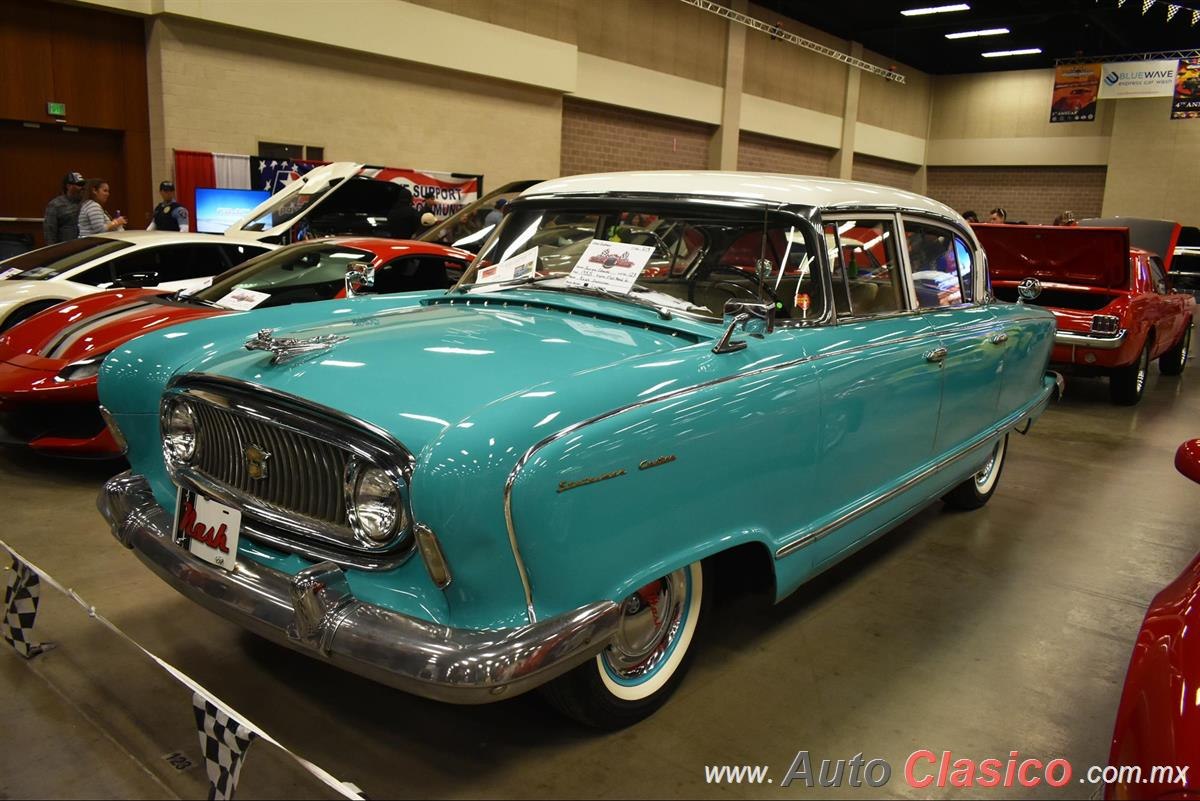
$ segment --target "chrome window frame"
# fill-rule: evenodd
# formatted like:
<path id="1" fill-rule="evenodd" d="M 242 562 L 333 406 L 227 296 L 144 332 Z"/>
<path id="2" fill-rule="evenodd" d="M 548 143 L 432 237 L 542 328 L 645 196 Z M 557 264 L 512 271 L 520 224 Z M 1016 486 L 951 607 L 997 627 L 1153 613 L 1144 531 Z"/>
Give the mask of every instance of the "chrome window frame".
<path id="1" fill-rule="evenodd" d="M 359 547 L 346 540 L 345 531 L 355 538 L 353 529 L 344 530 L 323 521 L 299 520 L 297 515 L 282 514 L 240 491 L 217 484 L 188 465 L 176 465 L 164 456 L 167 473 L 177 486 L 241 510 L 250 520 L 243 520 L 242 531 L 249 538 L 279 549 L 320 561 L 327 560 L 365 570 L 392 569 L 410 558 L 415 548 L 411 502 L 413 476 L 416 463 L 414 455 L 381 428 L 331 408 L 274 389 L 236 379 L 200 373 L 185 373 L 174 378 L 165 390 L 160 403 L 160 426 L 163 412 L 177 397 L 190 397 L 304 436 L 334 442 L 351 456 L 362 458 L 404 480 L 403 503 L 408 525 L 389 542 L 378 548 Z M 336 477 L 336 485 L 343 489 L 342 503 L 346 503 L 344 475 Z"/>
<path id="2" fill-rule="evenodd" d="M 901 234 L 906 244 L 903 250 L 903 258 L 910 288 L 912 307 L 915 313 L 924 314 L 940 311 L 969 308 L 978 305 L 978 273 L 973 276 L 974 290 L 973 299 L 948 306 L 921 307 L 916 292 L 908 246 L 907 227 L 906 223 L 910 221 L 914 223 L 940 229 L 960 238 L 970 246 L 975 242 L 974 238 L 964 234 L 959 226 L 950 224 L 940 218 L 927 216 L 922 214 L 903 213 L 899 215 L 902 226 Z M 961 274 L 958 276 L 961 290 Z"/>
<path id="3" fill-rule="evenodd" d="M 834 324 L 858 323 L 909 316 L 916 312 L 914 299 L 915 293 L 911 285 L 911 277 L 907 269 L 907 256 L 897 247 L 895 268 L 900 281 L 901 298 L 906 308 L 870 314 L 841 314 L 836 312 L 836 301 L 830 305 L 834 308 Z M 840 210 L 822 215 L 821 224 L 863 220 L 886 221 L 891 223 L 893 237 L 902 236 L 899 214 L 895 209 L 867 209 L 846 211 Z M 830 262 L 827 267 L 832 300 L 832 280 L 833 266 Z M 839 255 L 841 251 L 841 237 L 840 232 L 837 237 Z M 828 253 L 822 257 L 827 259 Z"/>

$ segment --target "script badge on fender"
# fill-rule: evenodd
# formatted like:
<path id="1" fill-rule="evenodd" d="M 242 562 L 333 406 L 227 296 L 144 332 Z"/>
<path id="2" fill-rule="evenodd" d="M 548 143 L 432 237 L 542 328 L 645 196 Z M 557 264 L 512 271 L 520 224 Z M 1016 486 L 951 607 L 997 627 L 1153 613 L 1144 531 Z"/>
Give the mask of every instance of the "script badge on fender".
<path id="1" fill-rule="evenodd" d="M 175 531 L 180 541 L 192 555 L 226 570 L 233 570 L 235 566 L 241 519 L 241 511 L 224 505 L 197 494 L 181 490 L 181 496 L 177 505 L 177 515 Z"/>

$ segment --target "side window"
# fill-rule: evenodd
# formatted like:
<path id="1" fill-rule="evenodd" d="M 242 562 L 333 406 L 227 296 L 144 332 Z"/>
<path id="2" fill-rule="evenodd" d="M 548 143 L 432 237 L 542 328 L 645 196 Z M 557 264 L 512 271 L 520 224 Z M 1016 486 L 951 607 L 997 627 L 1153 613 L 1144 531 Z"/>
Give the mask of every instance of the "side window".
<path id="1" fill-rule="evenodd" d="M 100 287 L 106 287 L 113 282 L 113 270 L 111 260 L 104 263 L 88 269 L 81 273 L 71 278 L 70 280 L 88 285 Z"/>
<path id="2" fill-rule="evenodd" d="M 1160 259 L 1156 256 L 1152 256 L 1149 260 L 1154 290 L 1158 294 L 1167 294 L 1168 290 L 1168 286 L 1166 276 Z"/>
<path id="3" fill-rule="evenodd" d="M 898 312 L 906 308 L 902 271 L 897 258 L 895 229 L 892 220 L 855 219 L 828 223 L 825 228 L 825 239 L 832 271 L 832 286 L 835 308 L 839 316 L 859 317 Z"/>
<path id="4" fill-rule="evenodd" d="M 225 268 L 219 244 L 180 245 L 163 248 L 159 250 L 159 278 L 157 283 L 180 281 L 216 275 Z"/>
<path id="5" fill-rule="evenodd" d="M 114 272 L 115 280 L 121 281 L 137 274 L 157 274 L 159 270 L 158 249 L 152 248 L 145 248 L 115 259 L 110 262 Z M 157 283 L 157 280 L 150 280 L 149 284 Z"/>
<path id="6" fill-rule="evenodd" d="M 376 269 L 372 289 L 373 293 L 386 294 L 400 292 L 449 288 L 463 269 L 462 263 L 435 256 L 411 256 L 395 259 Z M 450 267 L 457 267 L 456 277 L 451 277 Z"/>
<path id="7" fill-rule="evenodd" d="M 231 266 L 236 266 L 249 259 L 266 252 L 260 248 L 245 244 L 225 244 L 219 246 L 224 254 L 228 265 Z"/>
<path id="8" fill-rule="evenodd" d="M 974 302 L 974 262 L 971 249 L 962 239 L 955 237 L 955 257 L 962 290 L 962 298 L 964 302 Z"/>
<path id="9" fill-rule="evenodd" d="M 963 281 L 960 277 L 956 239 L 946 228 L 905 220 L 905 232 L 913 281 L 919 308 L 933 308 L 956 305 L 964 301 Z"/>

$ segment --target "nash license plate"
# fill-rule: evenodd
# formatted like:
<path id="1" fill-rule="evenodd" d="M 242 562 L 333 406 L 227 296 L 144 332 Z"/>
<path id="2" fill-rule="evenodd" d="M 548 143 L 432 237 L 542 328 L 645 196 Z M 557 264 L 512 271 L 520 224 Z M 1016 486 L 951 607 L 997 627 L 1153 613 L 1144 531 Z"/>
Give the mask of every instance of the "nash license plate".
<path id="1" fill-rule="evenodd" d="M 179 541 L 195 556 L 226 570 L 232 570 L 235 566 L 241 519 L 241 512 L 198 494 L 180 489 L 175 520 L 175 534 Z"/>

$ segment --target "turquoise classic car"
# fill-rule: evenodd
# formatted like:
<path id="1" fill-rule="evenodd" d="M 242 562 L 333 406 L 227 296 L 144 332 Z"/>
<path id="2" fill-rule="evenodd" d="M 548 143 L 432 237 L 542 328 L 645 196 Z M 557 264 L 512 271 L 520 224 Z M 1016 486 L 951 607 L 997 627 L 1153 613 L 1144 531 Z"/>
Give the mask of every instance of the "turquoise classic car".
<path id="1" fill-rule="evenodd" d="M 643 718 L 663 703 L 682 679 L 710 602 L 718 555 L 736 553 L 779 598 L 938 498 L 955 508 L 979 508 L 997 490 L 1011 430 L 1024 432 L 1062 385 L 1046 368 L 1055 330 L 1053 316 L 1038 307 L 993 301 L 983 253 L 969 227 L 951 209 L 919 195 L 861 183 L 771 175 L 674 172 L 569 177 L 534 185 L 513 203 L 457 286 L 447 291 L 364 297 L 213 318 L 140 337 L 105 359 L 99 387 L 105 418 L 127 447 L 132 470 L 107 482 L 98 503 L 118 539 L 182 594 L 259 634 L 406 691 L 451 702 L 488 703 L 540 686 L 560 709 L 587 723 L 615 728 Z"/>

